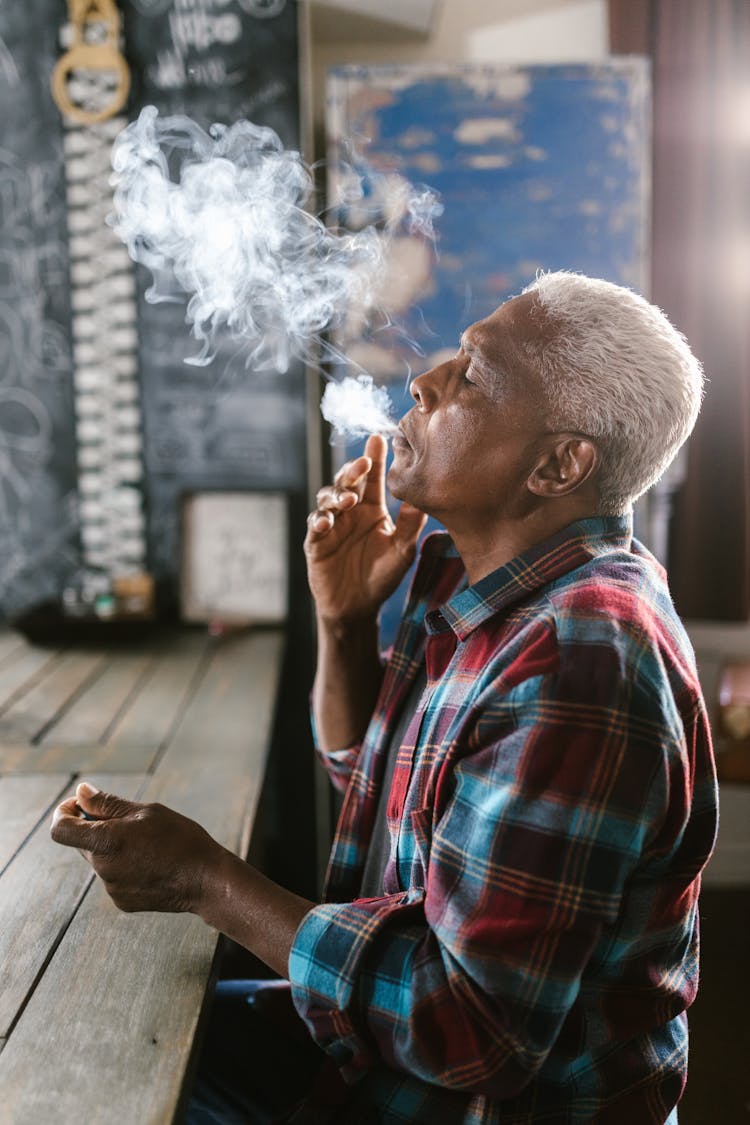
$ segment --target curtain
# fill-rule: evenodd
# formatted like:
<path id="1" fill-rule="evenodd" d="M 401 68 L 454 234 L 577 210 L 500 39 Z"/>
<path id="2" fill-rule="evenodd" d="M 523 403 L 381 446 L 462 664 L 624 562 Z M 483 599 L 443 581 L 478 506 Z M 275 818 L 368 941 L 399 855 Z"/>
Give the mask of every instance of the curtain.
<path id="1" fill-rule="evenodd" d="M 750 611 L 750 258 L 750 2 L 740 0 L 609 0 L 610 40 L 612 52 L 649 54 L 653 64 L 654 104 L 654 148 L 651 297 L 685 334 L 703 363 L 709 381 L 702 413 L 687 449 L 687 477 L 675 496 L 670 533 L 669 567 L 671 585 L 679 613 L 688 618 L 747 621 Z"/>

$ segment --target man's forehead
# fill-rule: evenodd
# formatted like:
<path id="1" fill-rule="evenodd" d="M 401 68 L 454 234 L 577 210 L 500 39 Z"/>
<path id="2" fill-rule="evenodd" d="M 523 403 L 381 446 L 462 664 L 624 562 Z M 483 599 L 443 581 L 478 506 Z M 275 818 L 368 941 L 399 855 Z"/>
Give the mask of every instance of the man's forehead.
<path id="1" fill-rule="evenodd" d="M 531 318 L 531 314 L 535 301 L 533 294 L 525 293 L 505 301 L 492 314 L 468 327 L 461 338 L 462 346 L 466 352 L 477 351 L 491 354 L 499 350 L 509 350 L 519 345 L 524 337 L 528 337 L 534 330 Z"/>

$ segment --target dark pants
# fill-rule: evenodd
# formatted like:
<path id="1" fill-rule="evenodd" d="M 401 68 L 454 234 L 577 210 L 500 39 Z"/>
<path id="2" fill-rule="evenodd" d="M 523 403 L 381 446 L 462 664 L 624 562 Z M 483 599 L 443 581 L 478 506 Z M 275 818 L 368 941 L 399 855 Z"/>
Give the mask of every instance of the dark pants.
<path id="1" fill-rule="evenodd" d="M 192 1095 L 186 1111 L 185 1125 L 268 1125 L 279 1122 L 311 1123 L 330 1119 L 330 1110 L 323 1107 L 344 1096 L 344 1088 L 320 1049 L 315 1044 L 293 1006 L 287 981 L 239 980 L 218 983 Z"/>
<path id="2" fill-rule="evenodd" d="M 443 1110 L 436 1118 L 434 1104 L 424 1114 L 417 1096 L 413 1099 L 414 1111 L 409 1117 L 391 1110 L 378 1098 L 379 1109 L 371 1103 L 367 1080 L 348 1090 L 325 1054 L 316 1046 L 292 1004 L 288 982 L 263 980 L 228 980 L 218 984 L 194 1088 L 184 1119 L 186 1125 L 379 1125 L 427 1122 L 431 1125 L 452 1125 L 465 1119 L 466 1104 L 462 1095 L 452 1105 L 448 1096 Z M 415 1084 L 416 1080 L 380 1068 L 380 1072 L 391 1076 L 395 1085 Z M 665 1125 L 677 1125 L 677 1109 L 670 1114 Z"/>

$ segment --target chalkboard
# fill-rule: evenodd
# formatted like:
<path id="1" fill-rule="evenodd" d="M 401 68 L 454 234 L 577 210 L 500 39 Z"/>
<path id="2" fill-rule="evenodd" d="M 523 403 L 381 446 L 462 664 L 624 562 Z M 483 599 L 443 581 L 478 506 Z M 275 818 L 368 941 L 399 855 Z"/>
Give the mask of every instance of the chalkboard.
<path id="1" fill-rule="evenodd" d="M 187 492 L 225 488 L 304 492 L 306 461 L 304 370 L 295 365 L 285 374 L 246 370 L 236 343 L 220 337 L 217 358 L 206 368 L 187 367 L 183 361 L 199 350 L 186 325 L 183 305 L 147 303 L 144 294 L 150 283 L 148 272 L 138 269 L 139 361 L 143 418 L 148 556 L 163 606 L 174 602 L 177 592 L 180 499 Z M 124 8 L 126 53 L 133 75 L 131 117 L 150 104 L 164 114 L 185 113 L 205 129 L 213 122 L 229 123 L 244 118 L 273 128 L 287 147 L 299 149 L 298 12 L 293 0 L 135 0 Z"/>
<path id="2" fill-rule="evenodd" d="M 4 113 L 0 130 L 0 527 L 0 611 L 14 620 L 47 604 L 56 604 L 81 567 L 67 226 L 62 118 L 50 95 L 50 76 L 60 54 L 59 33 L 68 16 L 64 0 L 27 0 L 0 6 L 0 93 Z M 213 364 L 196 370 L 182 361 L 196 351 L 181 304 L 148 305 L 144 296 L 151 279 L 141 269 L 137 273 L 137 318 L 147 532 L 147 567 L 156 577 L 160 609 L 176 608 L 178 597 L 180 510 L 185 493 L 225 487 L 305 493 L 305 374 L 298 366 L 285 374 L 246 371 L 234 343 L 221 338 Z M 246 118 L 274 128 L 288 147 L 299 148 L 298 17 L 296 0 L 130 0 L 122 3 L 125 52 L 133 77 L 128 116 L 153 103 L 162 114 L 186 113 L 203 126 Z"/>
<path id="3" fill-rule="evenodd" d="M 76 456 L 71 354 L 67 235 L 61 118 L 49 92 L 49 78 L 58 54 L 57 32 L 66 10 L 60 0 L 28 0 L 0 5 L 0 103 L 3 109 L 0 130 L 0 612 L 13 619 L 44 602 L 56 601 L 79 564 L 78 526 L 76 498 Z"/>

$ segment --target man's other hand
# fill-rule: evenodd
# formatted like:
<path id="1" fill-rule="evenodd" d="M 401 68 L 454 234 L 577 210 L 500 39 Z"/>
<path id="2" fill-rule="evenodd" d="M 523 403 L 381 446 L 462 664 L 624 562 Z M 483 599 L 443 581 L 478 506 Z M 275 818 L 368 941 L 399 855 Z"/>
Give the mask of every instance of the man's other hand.
<path id="1" fill-rule="evenodd" d="M 142 804 L 131 802 L 81 783 L 75 796 L 60 804 L 54 812 L 50 835 L 57 843 L 78 848 L 100 877 L 115 904 L 123 911 L 199 912 L 213 875 L 220 866 L 225 850 L 197 823 L 159 804 Z M 95 819 L 82 819 L 80 811 Z"/>
<path id="2" fill-rule="evenodd" d="M 415 557 L 417 541 L 426 519 L 425 515 L 409 504 L 403 503 L 394 525 L 386 507 L 385 478 L 387 443 L 381 435 L 372 435 L 367 442 L 364 455 L 345 464 L 336 475 L 333 483 L 318 492 L 316 510 L 309 515 L 305 547 L 309 583 L 321 621 L 341 624 L 375 616 L 382 604 L 396 588 Z"/>

